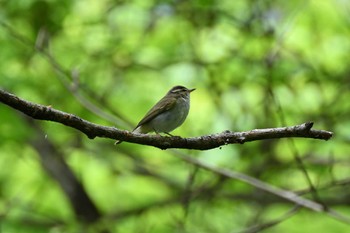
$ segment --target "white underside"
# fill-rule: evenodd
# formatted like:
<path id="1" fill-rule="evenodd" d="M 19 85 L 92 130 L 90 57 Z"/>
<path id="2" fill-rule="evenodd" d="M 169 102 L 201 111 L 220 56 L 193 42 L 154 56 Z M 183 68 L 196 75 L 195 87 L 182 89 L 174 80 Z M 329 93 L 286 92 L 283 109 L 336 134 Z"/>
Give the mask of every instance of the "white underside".
<path id="1" fill-rule="evenodd" d="M 169 133 L 181 125 L 185 120 L 188 114 L 189 110 L 189 98 L 187 101 L 183 98 L 178 98 L 177 102 L 173 108 L 159 115 L 153 119 L 149 122 L 137 128 L 134 132 L 143 133 L 147 133 L 153 131 L 157 132 L 158 133 Z"/>

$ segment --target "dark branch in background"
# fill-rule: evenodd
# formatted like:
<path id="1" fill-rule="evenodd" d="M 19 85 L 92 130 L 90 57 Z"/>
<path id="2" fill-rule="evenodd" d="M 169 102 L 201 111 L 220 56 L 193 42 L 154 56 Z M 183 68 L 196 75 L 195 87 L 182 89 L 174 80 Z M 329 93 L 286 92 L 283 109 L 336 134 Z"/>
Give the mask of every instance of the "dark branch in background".
<path id="1" fill-rule="evenodd" d="M 314 123 L 310 122 L 299 125 L 288 127 L 261 129 L 257 129 L 244 132 L 237 132 L 225 131 L 221 133 L 190 138 L 172 137 L 164 137 L 157 135 L 136 134 L 125 130 L 121 130 L 111 127 L 101 126 L 82 119 L 72 114 L 66 113 L 47 106 L 42 105 L 29 102 L 18 97 L 3 90 L 0 90 L 0 101 L 9 106 L 20 111 L 25 114 L 35 119 L 51 121 L 57 122 L 76 129 L 84 133 L 91 139 L 98 137 L 108 138 L 145 145 L 150 145 L 161 149 L 174 148 L 181 148 L 202 150 L 213 149 L 225 145 L 238 143 L 242 144 L 246 142 L 268 139 L 272 139 L 292 137 L 297 137 L 319 139 L 327 140 L 331 138 L 333 133 L 328 131 L 311 129 Z"/>
<path id="2" fill-rule="evenodd" d="M 54 178 L 67 196 L 72 207 L 78 220 L 89 223 L 96 222 L 101 216 L 97 208 L 93 202 L 88 195 L 83 186 L 76 177 L 70 167 L 66 163 L 63 156 L 55 146 L 45 137 L 45 133 L 41 129 L 33 120 L 29 120 L 29 123 L 32 127 L 37 133 L 37 139 L 31 141 L 32 146 L 35 148 L 39 155 L 42 166 L 47 172 L 50 176 Z"/>

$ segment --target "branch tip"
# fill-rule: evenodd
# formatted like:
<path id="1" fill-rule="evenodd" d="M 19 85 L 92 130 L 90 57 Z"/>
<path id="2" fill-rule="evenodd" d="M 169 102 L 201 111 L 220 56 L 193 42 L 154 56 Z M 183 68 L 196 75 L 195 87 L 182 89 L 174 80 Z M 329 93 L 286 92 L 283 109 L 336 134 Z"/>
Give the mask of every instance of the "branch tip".
<path id="1" fill-rule="evenodd" d="M 309 121 L 311 122 L 306 122 L 305 125 L 305 130 L 310 131 L 314 124 L 314 122 L 313 122 Z"/>

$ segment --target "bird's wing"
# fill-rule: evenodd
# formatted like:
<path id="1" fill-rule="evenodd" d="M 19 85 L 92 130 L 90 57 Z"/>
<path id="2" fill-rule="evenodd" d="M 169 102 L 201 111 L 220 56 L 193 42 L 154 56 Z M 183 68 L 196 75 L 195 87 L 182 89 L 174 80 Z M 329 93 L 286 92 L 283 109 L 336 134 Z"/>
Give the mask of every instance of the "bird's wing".
<path id="1" fill-rule="evenodd" d="M 176 102 L 176 98 L 172 98 L 166 97 L 168 98 L 163 97 L 155 106 L 150 109 L 144 117 L 138 124 L 135 128 L 135 129 L 144 124 L 150 121 L 160 114 L 167 111 L 172 108 L 175 104 Z M 160 108 L 158 106 L 164 106 Z"/>

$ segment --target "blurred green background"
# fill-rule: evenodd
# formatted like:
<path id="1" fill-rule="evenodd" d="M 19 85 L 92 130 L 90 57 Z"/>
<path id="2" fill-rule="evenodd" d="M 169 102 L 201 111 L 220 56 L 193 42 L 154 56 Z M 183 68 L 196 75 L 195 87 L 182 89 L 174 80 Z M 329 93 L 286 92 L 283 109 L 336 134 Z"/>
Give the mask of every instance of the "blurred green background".
<path id="1" fill-rule="evenodd" d="M 321 200 L 327 206 L 350 218 L 349 202 L 350 198 L 350 144 L 350 2 L 345 0 L 271 1 L 221 0 L 167 1 L 145 0 L 122 1 L 102 0 L 0 0 L 0 87 L 24 99 L 73 114 L 98 124 L 131 130 L 155 102 L 159 100 L 173 85 L 180 85 L 198 89 L 192 93 L 190 113 L 185 123 L 172 133 L 184 137 L 197 136 L 229 130 L 238 131 L 300 124 L 307 121 L 315 121 L 315 128 L 333 131 L 336 135 L 329 141 L 302 139 L 265 140 L 238 145 L 231 145 L 207 151 L 181 150 L 161 150 L 151 147 L 125 143 L 115 147 L 112 140 L 98 138 L 90 140 L 80 132 L 56 123 L 32 120 L 0 103 L 0 232 L 241 232 L 256 232 L 251 227 L 277 220 L 290 210 L 294 205 L 246 184 L 201 169 L 175 156 L 179 151 L 206 164 L 244 173 L 278 187 L 296 192 L 305 191 L 304 197 L 312 199 L 310 184 L 295 157 L 300 158 Z M 323 213 L 302 209 L 289 218 L 283 219 L 275 226 L 268 227 L 264 232 L 350 232 L 350 223 L 342 222 Z"/>

